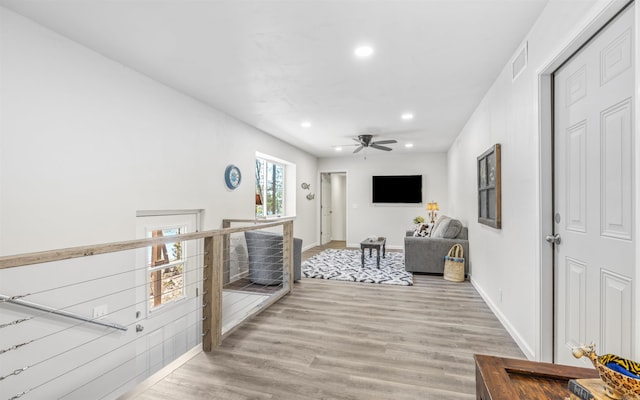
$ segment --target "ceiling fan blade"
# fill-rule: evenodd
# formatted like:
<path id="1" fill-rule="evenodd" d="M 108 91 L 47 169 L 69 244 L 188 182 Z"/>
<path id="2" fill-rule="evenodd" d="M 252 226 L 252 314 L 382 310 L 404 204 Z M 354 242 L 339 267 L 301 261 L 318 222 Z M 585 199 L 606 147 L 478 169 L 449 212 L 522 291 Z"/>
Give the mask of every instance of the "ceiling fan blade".
<path id="1" fill-rule="evenodd" d="M 361 140 L 358 138 L 351 138 L 360 145 L 364 144 L 363 143 L 362 140 Z"/>
<path id="2" fill-rule="evenodd" d="M 381 150 L 387 151 L 391 151 L 392 149 L 388 147 L 377 145 L 379 144 L 374 143 L 370 145 L 370 147 Z"/>
<path id="3" fill-rule="evenodd" d="M 386 144 L 397 143 L 397 140 L 381 140 L 383 141 L 378 141 L 371 143 L 374 144 Z"/>
<path id="4" fill-rule="evenodd" d="M 361 145 L 353 151 L 353 153 L 357 153 L 363 149 L 364 147 L 365 146 Z"/>

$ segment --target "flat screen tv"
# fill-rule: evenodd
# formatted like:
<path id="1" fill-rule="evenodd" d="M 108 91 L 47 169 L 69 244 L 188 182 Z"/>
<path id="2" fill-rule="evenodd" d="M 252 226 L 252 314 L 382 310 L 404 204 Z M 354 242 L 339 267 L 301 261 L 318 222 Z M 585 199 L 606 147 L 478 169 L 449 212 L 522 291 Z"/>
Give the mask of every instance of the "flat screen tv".
<path id="1" fill-rule="evenodd" d="M 422 175 L 399 175 L 395 176 L 372 176 L 372 203 L 422 203 Z"/>

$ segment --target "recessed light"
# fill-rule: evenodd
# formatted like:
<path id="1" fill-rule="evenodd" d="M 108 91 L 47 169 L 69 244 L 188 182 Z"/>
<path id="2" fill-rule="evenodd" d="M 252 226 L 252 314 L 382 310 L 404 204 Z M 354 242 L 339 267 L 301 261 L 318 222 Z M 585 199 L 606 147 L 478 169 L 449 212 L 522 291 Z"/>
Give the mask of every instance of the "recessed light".
<path id="1" fill-rule="evenodd" d="M 412 148 L 414 146 L 413 143 L 406 143 L 405 146 L 407 148 Z"/>
<path id="2" fill-rule="evenodd" d="M 343 149 L 342 147 L 338 146 L 336 146 L 335 149 L 337 151 L 342 151 Z"/>
<path id="3" fill-rule="evenodd" d="M 412 120 L 414 116 L 413 115 L 412 113 L 407 113 L 409 112 L 402 114 L 401 117 L 403 120 Z"/>
<path id="4" fill-rule="evenodd" d="M 308 121 L 303 121 L 301 124 L 302 127 L 304 128 L 308 128 L 312 126 L 312 124 Z"/>
<path id="5" fill-rule="evenodd" d="M 368 57 L 372 55 L 374 51 L 372 47 L 367 45 L 363 45 L 365 46 L 361 46 L 357 47 L 354 51 L 354 54 L 358 57 L 363 58 Z"/>

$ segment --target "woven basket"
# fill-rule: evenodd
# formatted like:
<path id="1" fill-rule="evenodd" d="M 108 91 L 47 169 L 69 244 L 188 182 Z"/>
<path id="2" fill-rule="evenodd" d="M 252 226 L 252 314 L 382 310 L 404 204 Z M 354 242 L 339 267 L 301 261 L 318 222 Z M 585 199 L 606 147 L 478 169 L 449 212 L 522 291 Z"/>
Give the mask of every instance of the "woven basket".
<path id="1" fill-rule="evenodd" d="M 464 265 L 465 264 L 463 247 L 459 244 L 454 244 L 456 245 L 452 246 L 448 253 L 444 258 L 445 259 L 444 272 L 444 279 L 449 281 L 458 282 L 463 282 L 465 278 L 465 274 Z"/>

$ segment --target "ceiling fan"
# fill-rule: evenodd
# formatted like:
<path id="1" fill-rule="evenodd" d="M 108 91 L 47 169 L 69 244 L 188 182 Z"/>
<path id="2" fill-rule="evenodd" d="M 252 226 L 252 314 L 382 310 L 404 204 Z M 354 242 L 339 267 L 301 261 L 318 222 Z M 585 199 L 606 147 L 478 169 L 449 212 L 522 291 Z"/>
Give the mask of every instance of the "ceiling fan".
<path id="1" fill-rule="evenodd" d="M 359 146 L 352 153 L 357 153 L 363 149 L 369 147 L 385 151 L 391 151 L 392 149 L 381 144 L 386 144 L 397 143 L 397 140 L 390 140 L 372 141 L 374 135 L 366 134 L 362 134 L 357 137 L 352 139 L 359 143 Z"/>

